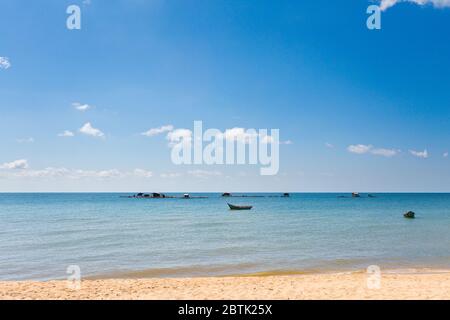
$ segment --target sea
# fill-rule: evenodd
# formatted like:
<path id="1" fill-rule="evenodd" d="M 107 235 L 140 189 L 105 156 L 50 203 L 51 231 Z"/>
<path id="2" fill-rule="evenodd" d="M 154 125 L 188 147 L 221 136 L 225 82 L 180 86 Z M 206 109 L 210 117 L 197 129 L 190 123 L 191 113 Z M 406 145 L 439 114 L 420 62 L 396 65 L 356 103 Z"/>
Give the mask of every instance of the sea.
<path id="1" fill-rule="evenodd" d="M 292 193 L 288 198 L 276 193 L 238 194 L 232 197 L 223 197 L 218 193 L 195 193 L 188 199 L 181 198 L 182 194 L 166 194 L 178 198 L 152 199 L 126 198 L 130 193 L 1 193 L 0 198 L 0 280 L 41 280 L 66 279 L 76 266 L 84 278 L 196 277 L 345 272 L 363 271 L 372 266 L 388 271 L 450 270 L 450 194 L 388 193 L 363 194 L 357 199 L 346 193 Z M 233 211 L 228 208 L 227 202 L 237 205 L 253 205 L 252 211 Z M 405 219 L 402 214 L 410 210 L 416 213 L 416 219 Z"/>

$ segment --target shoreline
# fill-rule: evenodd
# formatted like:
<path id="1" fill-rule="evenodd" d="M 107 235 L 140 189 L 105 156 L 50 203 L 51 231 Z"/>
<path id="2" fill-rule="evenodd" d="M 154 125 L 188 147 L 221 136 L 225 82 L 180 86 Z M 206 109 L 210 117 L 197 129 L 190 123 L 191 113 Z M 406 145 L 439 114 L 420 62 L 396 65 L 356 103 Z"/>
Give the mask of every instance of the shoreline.
<path id="1" fill-rule="evenodd" d="M 183 300 L 187 299 L 200 300 L 216 299 L 221 300 L 289 300 L 300 300 L 323 299 L 327 300 L 344 299 L 356 300 L 365 299 L 386 300 L 421 299 L 432 300 L 439 299 L 450 300 L 450 270 L 438 269 L 421 269 L 414 272 L 405 273 L 398 270 L 387 270 L 382 272 L 379 283 L 379 288 L 368 288 L 373 278 L 363 270 L 352 272 L 312 274 L 280 275 L 258 275 L 215 277 L 175 278 L 146 278 L 136 279 L 128 278 L 90 279 L 82 280 L 80 290 L 74 290 L 66 280 L 36 281 L 0 281 L 0 300 L 27 300 L 31 299 L 48 300 L 101 300 L 106 299 L 161 300 Z"/>
<path id="2" fill-rule="evenodd" d="M 192 273 L 193 268 L 189 268 L 191 274 L 186 274 L 182 272 L 175 276 L 173 268 L 168 274 L 168 269 L 149 269 L 130 271 L 121 271 L 98 275 L 84 276 L 85 280 L 133 279 L 183 279 L 190 278 L 194 279 L 199 278 L 234 278 L 257 277 L 282 276 L 324 275 L 355 274 L 366 274 L 368 270 L 359 268 L 349 269 L 323 269 L 319 268 L 309 269 L 282 269 L 252 272 L 238 272 L 221 274 L 205 273 L 194 275 Z M 443 267 L 425 267 L 421 266 L 419 267 L 381 268 L 381 272 L 385 274 L 450 274 L 450 269 Z M 54 280 L 65 280 L 63 279 L 51 279 L 47 280 L 37 280 L 42 282 Z"/>

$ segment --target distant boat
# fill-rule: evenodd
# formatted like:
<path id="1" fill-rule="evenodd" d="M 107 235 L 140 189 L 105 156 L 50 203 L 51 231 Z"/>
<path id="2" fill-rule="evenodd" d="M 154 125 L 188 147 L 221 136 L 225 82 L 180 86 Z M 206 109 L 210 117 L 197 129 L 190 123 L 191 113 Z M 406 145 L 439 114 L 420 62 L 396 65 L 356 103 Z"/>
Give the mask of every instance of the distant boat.
<path id="1" fill-rule="evenodd" d="M 291 195 L 289 193 L 285 193 L 284 192 L 283 197 L 288 197 Z"/>
<path id="2" fill-rule="evenodd" d="M 405 216 L 403 217 L 410 219 L 414 219 L 415 217 L 415 213 L 411 211 L 409 211 L 403 215 Z"/>
<path id="3" fill-rule="evenodd" d="M 230 197 L 231 195 L 231 193 L 226 192 L 222 194 L 222 197 Z"/>
<path id="4" fill-rule="evenodd" d="M 227 203 L 231 211 L 232 210 L 251 210 L 252 208 L 252 206 L 249 206 L 233 205 L 229 203 Z"/>
<path id="5" fill-rule="evenodd" d="M 360 196 L 361 195 L 357 192 L 353 192 L 352 195 L 353 198 L 359 198 Z"/>

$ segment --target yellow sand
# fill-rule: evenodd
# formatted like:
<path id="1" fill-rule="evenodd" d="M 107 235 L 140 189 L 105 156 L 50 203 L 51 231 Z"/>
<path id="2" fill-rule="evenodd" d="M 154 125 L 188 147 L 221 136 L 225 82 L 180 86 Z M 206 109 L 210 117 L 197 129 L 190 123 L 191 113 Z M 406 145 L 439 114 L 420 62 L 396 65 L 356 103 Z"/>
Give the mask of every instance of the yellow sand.
<path id="1" fill-rule="evenodd" d="M 221 277 L 199 278 L 169 279 L 122 279 L 88 280 L 81 281 L 81 290 L 70 290 L 66 281 L 32 282 L 0 282 L 0 299 L 371 299 L 450 299 L 450 272 L 401 274 L 402 273 L 383 274 L 381 280 L 379 289 L 367 289 L 367 275 L 363 272 L 346 274 L 322 274 L 248 277 Z"/>

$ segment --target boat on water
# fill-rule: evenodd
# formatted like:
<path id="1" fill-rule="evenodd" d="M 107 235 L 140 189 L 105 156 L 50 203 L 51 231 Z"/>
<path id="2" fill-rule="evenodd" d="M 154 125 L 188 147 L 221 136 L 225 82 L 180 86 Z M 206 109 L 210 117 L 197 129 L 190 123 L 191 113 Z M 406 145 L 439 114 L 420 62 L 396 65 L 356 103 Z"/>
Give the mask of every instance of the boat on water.
<path id="1" fill-rule="evenodd" d="M 405 213 L 404 216 L 405 218 L 410 219 L 414 219 L 415 217 L 415 213 L 411 211 L 409 211 Z"/>
<path id="2" fill-rule="evenodd" d="M 352 195 L 353 198 L 360 198 L 360 194 L 357 192 L 353 192 Z"/>
<path id="3" fill-rule="evenodd" d="M 231 211 L 232 210 L 251 210 L 253 206 L 245 205 L 235 205 L 228 203 L 227 203 Z"/>

